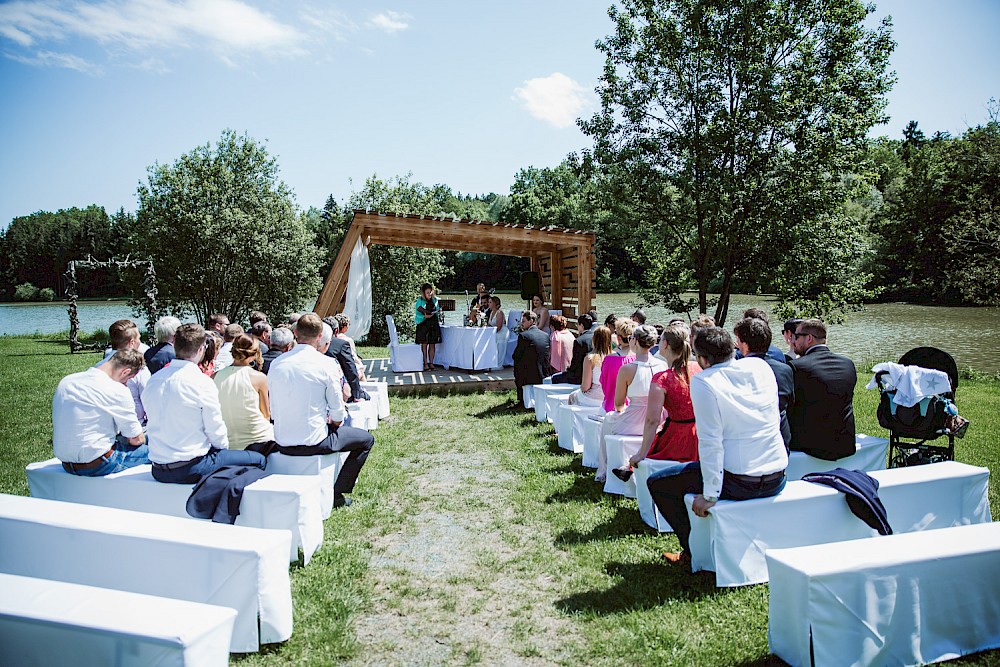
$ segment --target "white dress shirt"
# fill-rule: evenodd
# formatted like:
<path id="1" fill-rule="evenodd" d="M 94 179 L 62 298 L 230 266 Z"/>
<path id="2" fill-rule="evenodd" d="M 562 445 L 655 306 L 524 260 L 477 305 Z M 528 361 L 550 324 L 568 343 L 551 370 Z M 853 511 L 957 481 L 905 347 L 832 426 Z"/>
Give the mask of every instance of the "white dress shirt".
<path id="1" fill-rule="evenodd" d="M 137 420 L 131 396 L 126 386 L 114 380 L 97 368 L 90 369 L 66 376 L 59 383 L 52 402 L 53 433 L 53 446 L 55 455 L 60 461 L 72 463 L 85 463 L 93 461 L 111 449 L 119 432 L 128 439 L 142 434 L 142 427 Z"/>
<path id="2" fill-rule="evenodd" d="M 151 375 L 148 367 L 144 365 L 139 373 L 129 378 L 126 385 L 130 392 L 132 397 L 137 418 L 141 424 L 145 425 L 147 418 L 142 401 L 142 394 Z M 105 364 L 114 355 L 108 355 L 94 366 L 96 368 Z"/>
<path id="3" fill-rule="evenodd" d="M 275 441 L 283 446 L 317 445 L 328 436 L 328 421 L 341 422 L 345 419 L 346 411 L 341 392 L 341 372 L 337 361 L 321 353 L 309 344 L 300 344 L 272 361 L 268 374 L 271 415 L 274 422 Z"/>
<path id="4" fill-rule="evenodd" d="M 155 463 L 164 464 L 190 460 L 207 453 L 211 447 L 228 449 L 228 437 L 215 384 L 195 363 L 177 358 L 150 378 L 143 395 L 143 399 L 148 418 L 147 433 L 150 460 Z"/>
<path id="5" fill-rule="evenodd" d="M 780 431 L 777 381 L 768 364 L 760 358 L 743 358 L 714 365 L 691 377 L 690 391 L 697 429 L 699 455 L 704 486 L 703 496 L 717 499 L 722 491 L 723 470 L 741 475 L 761 476 L 781 471 L 787 467 L 788 459 Z"/>
<path id="6" fill-rule="evenodd" d="M 214 367 L 216 372 L 217 372 L 233 364 L 234 360 L 232 353 L 232 342 L 225 342 L 220 348 L 214 361 Z"/>

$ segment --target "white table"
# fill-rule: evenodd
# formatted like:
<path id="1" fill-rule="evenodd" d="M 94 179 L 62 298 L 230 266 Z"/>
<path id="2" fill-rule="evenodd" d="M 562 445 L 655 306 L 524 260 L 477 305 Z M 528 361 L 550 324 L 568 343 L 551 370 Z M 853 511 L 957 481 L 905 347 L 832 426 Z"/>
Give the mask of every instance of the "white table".
<path id="1" fill-rule="evenodd" d="M 779 496 L 742 501 L 721 501 L 712 508 L 708 517 L 700 518 L 691 513 L 692 493 L 685 497 L 692 528 L 690 539 L 693 571 L 716 571 L 716 586 L 739 586 L 767 581 L 765 550 L 822 544 L 875 536 L 877 532 L 851 513 L 843 494 L 830 487 L 803 481 L 792 481 Z M 880 485 L 878 493 L 894 533 L 906 533 L 991 521 L 988 494 L 989 470 L 957 462 L 944 462 L 929 465 L 870 472 Z"/>
<path id="2" fill-rule="evenodd" d="M 449 369 L 453 367 L 468 370 L 487 370 L 498 366 L 495 333 L 494 327 L 469 327 L 441 326 L 442 340 L 436 349 L 435 362 Z"/>
<path id="3" fill-rule="evenodd" d="M 186 503 L 194 485 L 160 483 L 151 476 L 151 465 L 138 466 L 102 477 L 87 477 L 74 475 L 65 471 L 57 458 L 27 465 L 26 470 L 31 497 L 160 514 L 191 519 L 186 510 Z M 289 557 L 290 561 L 297 561 L 300 547 L 305 565 L 323 542 L 322 494 L 319 480 L 289 475 L 272 474 L 253 483 L 245 488 L 236 525 L 257 528 L 289 529 L 293 536 Z"/>
<path id="4" fill-rule="evenodd" d="M 237 613 L 231 608 L 16 575 L 0 574 L 0 654 L 4 663 L 11 665 L 65 665 L 102 667 L 106 665 L 223 666 L 228 664 L 232 632 Z"/>
<path id="5" fill-rule="evenodd" d="M 915 665 L 953 659 L 972 652 L 1000 647 L 1000 523 L 988 523 L 791 549 L 770 550 L 766 555 L 770 579 L 769 644 L 771 652 L 793 665 L 828 667 L 880 665 Z"/>
<path id="6" fill-rule="evenodd" d="M 232 652 L 256 652 L 260 644 L 281 642 L 290 638 L 293 626 L 288 557 L 291 535 L 290 531 L 241 527 L 96 506 L 0 494 L 0 572 L 204 603 L 236 609 L 238 615 L 233 628 Z"/>

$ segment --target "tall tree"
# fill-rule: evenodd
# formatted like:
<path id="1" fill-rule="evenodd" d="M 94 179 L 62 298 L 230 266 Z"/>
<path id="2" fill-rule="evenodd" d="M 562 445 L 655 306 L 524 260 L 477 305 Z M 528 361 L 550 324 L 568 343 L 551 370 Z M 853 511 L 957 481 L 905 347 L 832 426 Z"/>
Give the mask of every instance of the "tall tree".
<path id="1" fill-rule="evenodd" d="M 629 202 L 636 223 L 658 240 L 665 256 L 678 256 L 696 281 L 698 309 L 708 309 L 710 283 L 717 278 L 720 292 L 714 316 L 719 323 L 726 321 L 730 294 L 737 280 L 778 269 L 783 251 L 799 243 L 816 243 L 830 234 L 800 234 L 802 227 L 833 229 L 845 223 L 841 211 L 846 194 L 842 176 L 857 168 L 869 127 L 884 120 L 885 95 L 894 80 L 886 65 L 893 47 L 888 18 L 871 30 L 864 25 L 867 15 L 875 9 L 856 0 L 623 0 L 609 9 L 615 32 L 597 44 L 607 59 L 598 89 L 602 110 L 579 126 L 595 140 L 594 157 L 615 184 L 618 199 Z M 824 247 L 813 245 L 808 255 L 810 265 L 825 266 L 831 261 Z M 796 305 L 805 312 L 821 315 L 825 299 L 799 299 Z M 811 286 L 820 292 L 830 285 L 825 271 L 816 271 Z M 672 281 L 660 294 L 664 301 L 677 300 L 679 284 Z M 786 300 L 802 295 L 779 293 Z"/>
<path id="2" fill-rule="evenodd" d="M 320 283 L 318 275 L 319 253 L 308 230 L 295 211 L 292 192 L 280 178 L 278 164 L 262 144 L 247 136 L 226 130 L 215 145 L 207 144 L 188 152 L 169 165 L 156 164 L 148 169 L 148 182 L 138 187 L 138 222 L 129 240 L 135 254 L 151 256 L 156 267 L 160 302 L 176 313 L 192 313 L 202 321 L 213 312 L 225 313 L 232 321 L 240 321 L 256 308 L 276 317 L 301 308 L 316 297 Z"/>

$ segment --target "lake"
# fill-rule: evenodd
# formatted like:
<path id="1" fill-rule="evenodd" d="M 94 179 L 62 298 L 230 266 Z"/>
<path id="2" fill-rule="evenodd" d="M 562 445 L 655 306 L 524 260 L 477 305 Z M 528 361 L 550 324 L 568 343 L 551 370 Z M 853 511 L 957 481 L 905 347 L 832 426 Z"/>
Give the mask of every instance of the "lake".
<path id="1" fill-rule="evenodd" d="M 829 340 L 830 348 L 855 360 L 896 360 L 909 349 L 923 345 L 938 347 L 952 353 L 960 368 L 971 367 L 983 372 L 1000 373 L 1000 362 L 996 342 L 1000 337 L 1000 308 L 937 307 L 890 303 L 870 305 L 860 312 L 849 314 L 844 324 L 830 326 Z M 66 302 L 40 304 L 0 304 L 0 335 L 35 333 L 52 333 L 69 330 L 69 322 Z M 105 328 L 116 319 L 131 318 L 143 329 L 146 320 L 134 316 L 124 301 L 86 302 L 77 304 L 82 332 Z M 626 316 L 634 311 L 637 301 L 636 294 L 598 294 L 595 306 L 602 318 L 611 312 Z M 731 321 L 726 324 L 731 328 L 738 314 L 747 307 L 756 306 L 770 313 L 775 304 L 774 298 L 735 294 L 730 307 Z M 441 295 L 456 299 L 458 311 L 446 314 L 448 323 L 460 323 L 465 301 L 464 295 Z M 665 322 L 672 314 L 661 308 L 649 308 L 646 313 L 650 322 Z M 524 304 L 514 295 L 500 295 L 505 309 L 523 308 Z M 774 322 L 775 343 L 784 350 L 784 342 L 779 338 L 781 322 Z"/>

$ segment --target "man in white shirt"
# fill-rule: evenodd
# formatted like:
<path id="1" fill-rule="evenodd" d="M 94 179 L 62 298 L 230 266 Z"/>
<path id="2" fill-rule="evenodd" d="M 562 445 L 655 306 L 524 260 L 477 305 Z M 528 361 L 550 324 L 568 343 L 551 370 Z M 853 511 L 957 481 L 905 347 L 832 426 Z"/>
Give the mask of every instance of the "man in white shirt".
<path id="1" fill-rule="evenodd" d="M 114 322 L 109 328 L 109 334 L 112 348 L 102 361 L 98 362 L 95 366 L 99 367 L 106 363 L 116 352 L 128 349 L 135 349 L 143 355 L 145 351 L 142 346 L 138 327 L 130 320 L 125 319 Z M 141 425 L 145 426 L 147 419 L 141 396 L 151 375 L 149 370 L 144 363 L 139 371 L 128 379 L 126 385 L 132 396 L 137 418 Z"/>
<path id="2" fill-rule="evenodd" d="M 194 484 L 221 467 L 231 465 L 264 468 L 267 460 L 259 452 L 228 449 L 228 437 L 215 384 L 198 366 L 206 346 L 206 332 L 199 324 L 186 324 L 177 329 L 173 343 L 176 357 L 170 364 L 151 377 L 143 394 L 148 420 L 149 457 L 153 463 L 152 474 L 159 482 Z"/>
<path id="3" fill-rule="evenodd" d="M 107 362 L 82 372 L 69 375 L 61 380 L 54 395 L 52 407 L 54 452 L 67 472 L 82 476 L 103 476 L 149 462 L 147 448 L 142 428 L 136 416 L 132 396 L 124 384 L 145 366 L 142 355 L 136 349 L 126 349 L 115 353 Z"/>
<path id="4" fill-rule="evenodd" d="M 238 324 L 229 324 L 224 328 L 223 339 L 224 341 L 214 361 L 215 371 L 217 372 L 233 364 L 232 346 L 235 339 L 244 333 L 242 326 Z"/>
<path id="5" fill-rule="evenodd" d="M 788 459 L 780 429 L 777 382 L 769 366 L 761 359 L 752 357 L 733 361 L 733 340 L 728 332 L 717 327 L 699 330 L 693 345 L 698 362 L 704 370 L 691 378 L 690 391 L 698 437 L 699 461 L 669 469 L 649 477 L 647 484 L 655 504 L 674 530 L 682 547 L 682 552 L 663 554 L 668 561 L 690 564 L 689 539 L 691 528 L 684 500 L 684 494 L 695 493 L 693 512 L 703 518 L 718 500 L 742 500 L 777 495 L 784 487 Z"/>
<path id="6" fill-rule="evenodd" d="M 334 505 L 338 507 L 351 504 L 344 494 L 352 492 L 375 439 L 365 430 L 342 425 L 347 413 L 342 394 L 342 375 L 336 361 L 324 354 L 332 333 L 324 335 L 324 328 L 329 329 L 314 312 L 301 315 L 296 324 L 296 346 L 273 361 L 267 373 L 277 451 L 287 455 L 312 455 L 346 451 L 350 452 L 336 480 L 334 487 Z"/>

